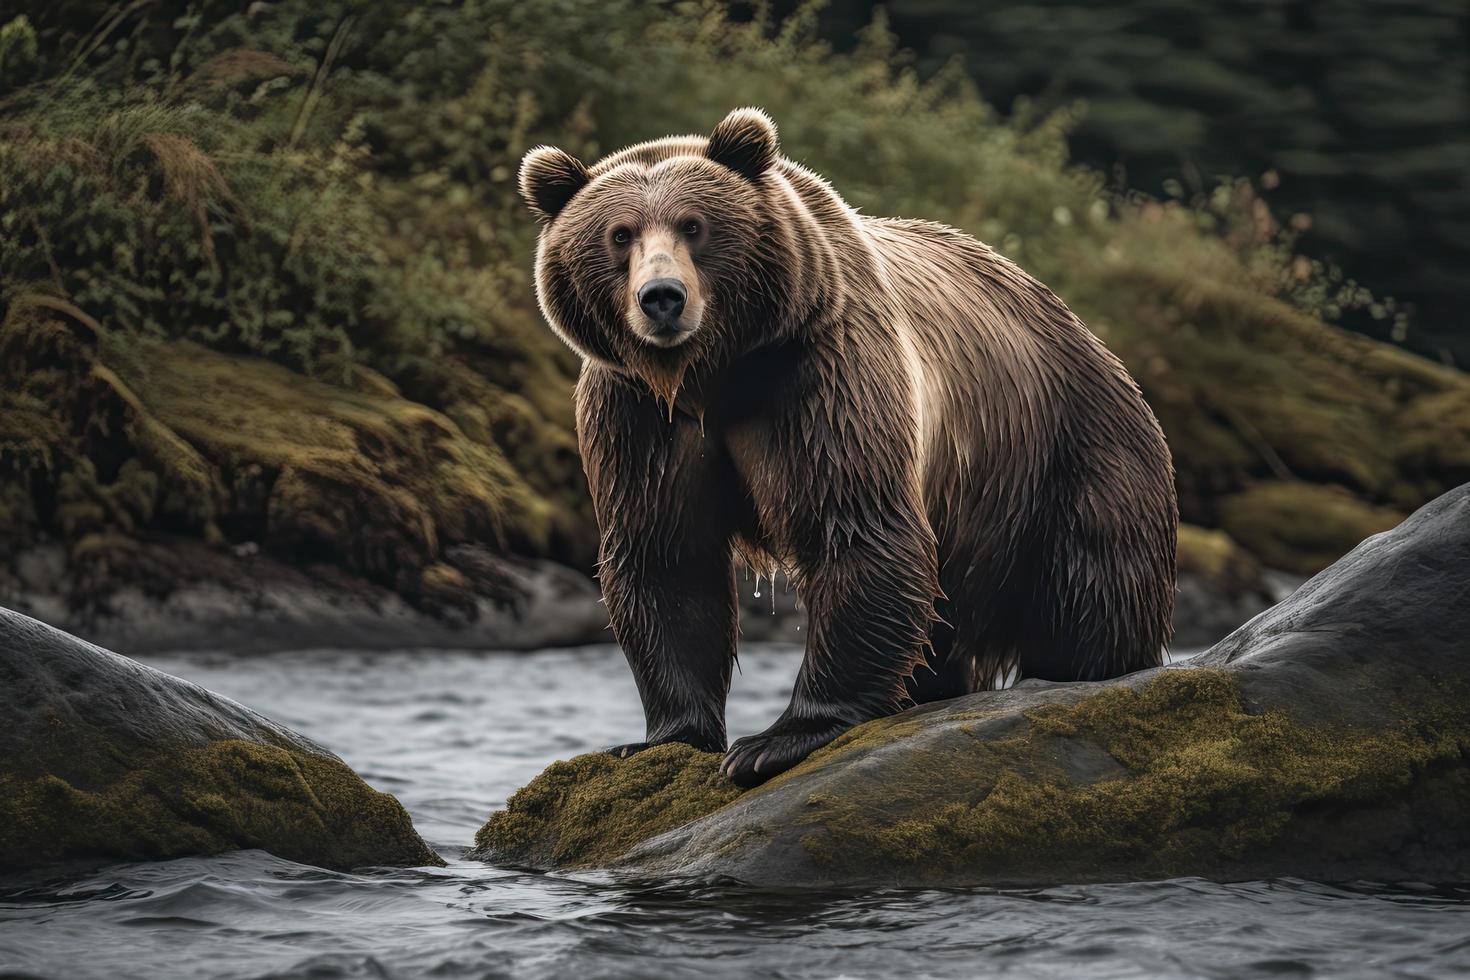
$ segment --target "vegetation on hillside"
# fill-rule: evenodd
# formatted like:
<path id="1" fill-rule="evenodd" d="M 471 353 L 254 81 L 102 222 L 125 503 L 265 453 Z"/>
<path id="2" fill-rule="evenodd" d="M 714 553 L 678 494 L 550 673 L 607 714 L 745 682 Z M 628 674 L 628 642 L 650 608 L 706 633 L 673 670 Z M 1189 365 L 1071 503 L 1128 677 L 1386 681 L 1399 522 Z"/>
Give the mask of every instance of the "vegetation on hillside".
<path id="1" fill-rule="evenodd" d="M 1470 292 L 1464 272 L 1470 249 L 1470 7 L 1459 0 L 1296 0 L 1280 3 L 1242 3 L 1237 0 L 1137 0 L 1084 5 L 1067 0 L 887 0 L 894 29 L 914 49 L 919 71 L 934 71 L 957 56 L 991 103 L 1008 110 L 1018 99 L 1043 111 L 1085 100 L 1086 112 L 1069 140 L 1077 157 L 1144 191 L 1185 195 L 1209 191 L 1220 174 L 1263 173 L 1274 186 L 1271 203 L 1304 231 L 1303 246 L 1310 254 L 1328 256 L 1373 288 L 1404 301 L 1398 317 L 1382 307 L 1350 321 L 1374 336 L 1403 335 L 1413 347 L 1435 354 L 1447 347 L 1461 366 L 1470 365 L 1470 336 L 1461 327 Z M 820 16 L 820 31 L 839 43 L 872 16 L 867 0 L 831 0 Z"/>
<path id="2" fill-rule="evenodd" d="M 1114 196 L 1100 175 L 1068 164 L 1069 112 L 1000 119 L 958 69 L 920 81 L 880 19 L 843 55 L 816 40 L 811 8 L 783 21 L 734 23 L 714 4 L 485 0 L 421 4 L 154 2 L 26 2 L 0 30 L 0 532 L 9 554 L 44 537 L 64 541 L 75 560 L 165 532 L 333 562 L 420 599 L 458 583 L 443 554 L 466 540 L 588 565 L 594 544 L 569 418 L 574 359 L 539 322 L 529 277 L 534 227 L 515 195 L 516 164 L 527 147 L 548 141 L 588 159 L 637 139 L 709 129 L 734 104 L 764 105 L 781 125 L 785 151 L 825 174 L 865 212 L 942 219 L 988 240 L 1056 289 L 1131 365 L 1172 438 L 1186 520 L 1227 530 L 1261 558 L 1306 569 L 1470 474 L 1470 382 L 1465 375 L 1332 328 L 1316 317 L 1371 300 L 1295 253 L 1247 182 L 1228 184 L 1200 205 Z M 1330 486 L 1337 519 L 1297 560 L 1304 505 Z"/>

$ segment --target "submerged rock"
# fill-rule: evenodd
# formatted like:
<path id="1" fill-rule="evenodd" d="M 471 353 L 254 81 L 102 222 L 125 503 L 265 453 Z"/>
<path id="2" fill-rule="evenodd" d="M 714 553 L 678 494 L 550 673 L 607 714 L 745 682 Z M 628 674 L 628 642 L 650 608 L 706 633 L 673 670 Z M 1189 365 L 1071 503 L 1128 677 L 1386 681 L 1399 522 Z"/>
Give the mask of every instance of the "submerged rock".
<path id="1" fill-rule="evenodd" d="M 369 865 L 417 866 L 443 864 L 414 830 L 406 812 L 393 796 L 373 790 L 340 759 L 307 739 L 207 690 L 87 643 L 8 610 L 0 609 L 0 810 L 0 873 L 71 859 L 145 860 L 214 853 L 241 848 L 261 848 L 288 859 L 336 870 Z"/>
<path id="2" fill-rule="evenodd" d="M 723 804 L 706 760 L 691 756 L 685 767 L 606 759 L 558 764 L 515 796 L 482 832 L 477 856 L 541 868 L 599 865 L 642 875 L 715 875 L 768 886 L 1041 884 L 1196 875 L 1225 880 L 1290 875 L 1326 880 L 1470 881 L 1470 523 L 1470 484 L 1429 504 L 1390 533 L 1379 534 L 1194 661 L 1102 683 L 1052 684 L 1033 682 L 918 708 L 861 726 L 766 785 Z M 608 812 L 623 799 L 600 788 L 626 778 L 640 765 L 666 776 L 647 787 L 662 813 L 703 813 L 675 827 Z"/>

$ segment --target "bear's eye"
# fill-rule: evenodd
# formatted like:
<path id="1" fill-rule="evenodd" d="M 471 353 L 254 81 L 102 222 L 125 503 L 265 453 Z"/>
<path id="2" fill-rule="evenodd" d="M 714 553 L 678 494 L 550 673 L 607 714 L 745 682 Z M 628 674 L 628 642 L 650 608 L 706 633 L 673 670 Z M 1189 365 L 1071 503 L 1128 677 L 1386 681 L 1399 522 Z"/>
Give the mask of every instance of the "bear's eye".
<path id="1" fill-rule="evenodd" d="M 632 234 L 631 230 L 625 227 L 618 227 L 612 233 L 612 241 L 618 245 L 626 245 L 630 243 L 632 238 Z"/>
<path id="2" fill-rule="evenodd" d="M 702 229 L 702 224 L 697 220 L 691 219 L 684 222 L 681 228 L 681 233 L 690 238 L 697 237 L 700 233 Z"/>

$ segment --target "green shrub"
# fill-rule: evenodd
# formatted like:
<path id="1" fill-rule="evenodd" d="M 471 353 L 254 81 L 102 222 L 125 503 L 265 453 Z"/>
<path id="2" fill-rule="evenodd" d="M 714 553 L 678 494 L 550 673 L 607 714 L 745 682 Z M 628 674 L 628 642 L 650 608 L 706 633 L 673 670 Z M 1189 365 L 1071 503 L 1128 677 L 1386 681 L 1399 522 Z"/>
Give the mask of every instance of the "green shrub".
<path id="1" fill-rule="evenodd" d="M 414 5 L 285 0 L 270 5 L 167 0 L 141 5 L 27 0 L 0 35 L 0 181 L 0 315 L 37 294 L 62 298 L 101 325 L 113 361 L 158 340 L 191 341 L 223 354 L 262 356 L 345 390 L 369 376 L 443 414 L 464 438 L 490 448 L 567 520 L 588 520 L 571 438 L 570 392 L 576 361 L 539 321 L 529 275 L 535 228 L 515 195 L 516 166 L 527 147 L 549 141 L 589 159 L 635 140 L 708 129 L 734 105 L 761 104 L 776 117 L 786 151 L 824 174 L 863 211 L 943 220 L 987 240 L 1054 288 L 1131 364 L 1175 443 L 1187 517 L 1206 526 L 1217 523 L 1217 499 L 1267 478 L 1338 482 L 1371 501 L 1407 508 L 1463 472 L 1463 453 L 1414 449 L 1409 476 L 1389 446 L 1421 396 L 1459 405 L 1464 377 L 1397 363 L 1392 371 L 1364 372 L 1367 355 L 1310 318 L 1369 300 L 1298 255 L 1247 183 L 1226 184 L 1202 206 L 1108 194 L 1099 175 L 1067 163 L 1068 111 L 1000 120 L 957 67 L 922 81 L 879 17 L 851 54 L 835 54 L 816 39 L 811 6 L 783 21 L 732 22 L 715 3 L 640 4 L 627 0 L 450 0 Z M 35 464 L 51 450 L 0 443 L 0 513 L 65 536 L 50 506 L 22 507 L 15 485 L 39 479 L 38 499 L 88 479 Z M 132 515 L 124 528 L 90 495 L 86 523 L 135 530 L 151 519 L 134 504 L 150 484 L 132 472 L 112 511 Z M 1470 442 L 1469 423 L 1436 408 L 1447 446 Z M 47 424 L 76 428 L 53 402 Z M 7 395 L 6 412 L 35 411 Z M 18 355 L 7 370 L 32 370 Z"/>

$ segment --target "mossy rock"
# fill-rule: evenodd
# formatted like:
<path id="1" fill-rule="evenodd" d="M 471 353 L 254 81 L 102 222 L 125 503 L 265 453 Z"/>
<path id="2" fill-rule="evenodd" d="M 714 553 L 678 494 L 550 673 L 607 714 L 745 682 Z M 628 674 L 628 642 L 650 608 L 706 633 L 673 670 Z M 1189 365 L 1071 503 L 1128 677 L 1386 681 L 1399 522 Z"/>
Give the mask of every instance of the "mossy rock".
<path id="1" fill-rule="evenodd" d="M 1453 704 L 1448 692 L 1388 729 L 1299 723 L 1286 708 L 1250 711 L 1236 677 L 1229 671 L 1189 668 L 1162 672 L 1141 685 L 1118 685 L 1074 701 L 1041 702 L 1022 709 L 1021 716 L 960 722 L 959 731 L 978 743 L 956 752 L 948 741 L 917 753 L 908 779 L 868 779 L 859 791 L 808 794 L 803 844 L 818 865 L 857 874 L 873 863 L 914 873 L 954 867 L 991 881 L 1027 881 L 1040 865 L 1062 880 L 1188 876 L 1233 877 L 1253 862 L 1283 858 L 1284 841 L 1300 842 L 1311 819 L 1297 812 L 1351 813 L 1361 808 L 1384 807 L 1470 746 L 1470 716 Z M 894 822 L 885 810 L 937 778 L 968 786 L 964 797 Z M 892 737 L 880 726 L 856 734 L 837 750 L 865 756 Z"/>
<path id="2" fill-rule="evenodd" d="M 1364 501 L 1413 508 L 1469 479 L 1462 453 L 1470 437 L 1470 414 L 1452 410 L 1470 396 L 1470 375 L 1324 323 L 1250 286 L 1149 265 L 1146 244 L 1134 243 L 1134 250 L 1114 263 L 1099 264 L 1075 301 L 1116 324 L 1106 338 L 1133 371 L 1164 428 L 1174 456 L 1184 519 L 1213 526 L 1216 498 L 1264 479 L 1338 485 Z M 1415 442 L 1416 434 L 1432 431 L 1444 454 Z"/>
<path id="3" fill-rule="evenodd" d="M 1197 875 L 1223 880 L 1292 875 L 1323 880 L 1466 880 L 1470 865 L 1470 664 L 1463 655 L 1470 616 L 1470 485 L 1429 504 L 1395 530 L 1366 541 L 1341 561 L 1189 665 L 1158 669 L 1103 683 L 1031 683 L 918 708 L 856 728 L 783 775 L 726 803 L 729 785 L 710 782 L 710 759 L 665 749 L 647 763 L 588 757 L 553 766 L 482 830 L 480 855 L 546 868 L 598 865 L 640 876 L 721 876 L 767 886 L 1045 884 Z M 706 814 L 667 831 L 683 815 L 648 821 L 635 807 L 646 799 Z"/>
<path id="4" fill-rule="evenodd" d="M 110 331 L 72 303 L 42 294 L 28 294 L 12 304 L 0 325 L 0 501 L 0 538 L 24 547 L 48 533 L 74 549 L 90 538 L 184 533 L 212 544 L 251 542 L 295 563 L 329 563 L 395 591 L 421 606 L 471 608 L 476 594 L 445 595 L 453 584 L 430 570 L 457 544 L 489 546 L 498 552 L 538 556 L 558 551 L 587 552 L 583 495 L 548 490 L 582 486 L 570 421 L 545 421 L 527 399 L 507 394 L 453 361 L 440 374 L 460 381 L 438 392 L 472 428 L 468 433 L 454 418 L 401 394 L 391 381 L 359 364 L 337 364 L 343 385 L 312 378 L 265 359 L 223 352 L 189 341 L 130 336 Z M 130 582 L 92 579 L 79 591 L 89 603 Z M 507 427 L 492 410 L 499 403 L 514 404 L 516 424 Z M 518 461 L 507 461 L 500 443 L 514 444 Z M 485 407 L 479 415 L 464 409 L 467 399 Z"/>
<path id="5" fill-rule="evenodd" d="M 1166 433 L 1174 460 L 1182 519 L 1196 525 L 1223 529 L 1260 563 L 1275 569 L 1311 575 L 1342 555 L 1366 535 L 1392 525 L 1401 515 L 1470 479 L 1470 374 L 1330 325 L 1268 295 L 1226 259 L 1208 268 L 1181 266 L 1149 238 L 1147 225 L 1129 226 L 1114 258 L 1076 256 L 1088 271 L 1067 284 L 1062 293 L 1097 328 L 1135 375 Z"/>
<path id="6" fill-rule="evenodd" d="M 336 756 L 299 735 L 206 690 L 91 645 L 18 614 L 0 608 L 0 712 L 8 721 L 0 731 L 0 872 L 23 870 L 66 860 L 154 860 L 257 847 L 294 861 L 338 870 L 373 865 L 417 866 L 443 863 L 417 834 L 399 801 L 370 787 Z"/>
<path id="7" fill-rule="evenodd" d="M 1290 482 L 1262 482 L 1221 500 L 1220 519 L 1223 529 L 1269 567 L 1305 574 L 1318 572 L 1365 538 L 1396 526 L 1405 516 L 1394 508 L 1370 505 L 1339 487 Z"/>
<path id="8" fill-rule="evenodd" d="M 531 554 L 545 548 L 552 518 L 548 506 L 527 487 L 494 446 L 471 441 L 450 419 L 424 405 L 377 390 L 352 390 L 309 379 L 268 361 L 221 354 L 190 342 L 150 342 L 133 338 L 116 355 L 121 374 L 159 424 L 180 435 L 232 481 L 237 470 L 253 466 L 270 488 L 263 513 L 240 513 L 240 521 L 264 518 L 266 543 L 285 553 L 296 551 L 327 557 L 354 571 L 381 579 L 434 562 L 442 545 L 454 541 L 513 540 Z"/>
<path id="9" fill-rule="evenodd" d="M 601 751 L 554 764 L 509 800 L 506 810 L 495 814 L 477 834 L 471 858 L 518 866 L 580 866 L 610 862 L 643 840 L 706 815 L 737 798 L 740 790 L 717 772 L 721 756 L 673 742 L 621 760 Z"/>

